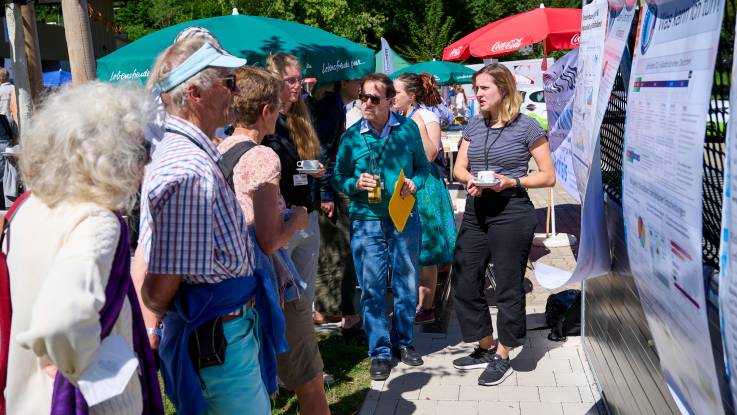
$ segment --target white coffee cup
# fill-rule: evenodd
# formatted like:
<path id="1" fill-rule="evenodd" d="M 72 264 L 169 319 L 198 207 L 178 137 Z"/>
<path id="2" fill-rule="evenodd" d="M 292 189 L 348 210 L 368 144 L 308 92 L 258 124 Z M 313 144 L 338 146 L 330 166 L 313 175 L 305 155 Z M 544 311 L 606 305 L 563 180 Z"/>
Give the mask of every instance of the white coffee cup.
<path id="1" fill-rule="evenodd" d="M 495 171 L 479 171 L 478 173 L 477 171 L 477 176 L 476 180 L 481 183 L 487 184 L 488 183 L 494 183 L 498 180 L 495 175 Z"/>
<path id="2" fill-rule="evenodd" d="M 320 166 L 318 160 L 301 160 L 297 162 L 297 168 L 305 170 L 319 170 Z"/>

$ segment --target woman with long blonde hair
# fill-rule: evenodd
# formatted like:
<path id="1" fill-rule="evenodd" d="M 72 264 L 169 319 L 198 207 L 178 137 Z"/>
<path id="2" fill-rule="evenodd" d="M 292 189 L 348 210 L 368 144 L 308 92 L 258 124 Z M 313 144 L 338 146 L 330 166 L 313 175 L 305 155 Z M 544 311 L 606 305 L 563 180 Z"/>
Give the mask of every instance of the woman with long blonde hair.
<path id="1" fill-rule="evenodd" d="M 288 243 L 287 248 L 297 270 L 307 286 L 302 297 L 285 305 L 285 313 L 289 351 L 278 356 L 279 376 L 286 386 L 296 392 L 302 414 L 325 414 L 329 413 L 323 385 L 323 365 L 312 323 L 312 315 L 320 241 L 318 214 L 314 197 L 314 179 L 325 175 L 325 169 L 317 160 L 320 149 L 319 140 L 312 124 L 309 111 L 302 97 L 301 65 L 296 57 L 282 53 L 272 53 L 266 59 L 267 68 L 284 82 L 280 93 L 281 106 L 274 133 L 264 138 L 262 144 L 272 149 L 279 157 L 281 167 L 280 190 L 288 208 L 305 207 L 309 214 L 307 227 L 295 233 Z M 299 161 L 313 161 L 316 166 L 307 166 Z"/>
<path id="2" fill-rule="evenodd" d="M 473 85 L 481 114 L 471 120 L 465 129 L 453 173 L 458 180 L 466 185 L 468 195 L 464 215 L 456 245 L 453 267 L 454 306 L 458 317 L 464 342 L 478 342 L 478 348 L 470 355 L 454 360 L 453 364 L 457 370 L 484 369 L 478 380 L 478 384 L 486 386 L 498 385 L 514 372 L 508 360 L 512 348 L 524 345 L 526 333 L 524 275 L 537 221 L 535 210 L 526 189 L 552 187 L 556 179 L 546 133 L 534 119 L 519 113 L 520 99 L 513 74 L 502 64 L 489 64 L 473 75 Z M 485 271 L 490 260 L 494 264 L 496 288 L 498 340 L 494 340 L 491 320 L 484 296 Z M 528 175 L 528 165 L 530 158 L 534 159 L 538 169 L 536 173 Z"/>

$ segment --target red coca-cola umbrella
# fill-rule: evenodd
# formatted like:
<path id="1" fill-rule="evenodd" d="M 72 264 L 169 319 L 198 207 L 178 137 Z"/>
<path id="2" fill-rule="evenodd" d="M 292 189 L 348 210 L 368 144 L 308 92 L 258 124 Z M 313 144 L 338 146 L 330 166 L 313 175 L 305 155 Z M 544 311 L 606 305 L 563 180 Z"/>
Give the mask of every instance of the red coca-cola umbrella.
<path id="1" fill-rule="evenodd" d="M 473 32 L 445 48 L 441 59 L 448 61 L 455 61 L 467 59 L 471 56 L 482 58 L 491 58 L 510 53 L 532 44 L 544 41 L 544 55 L 553 50 L 572 49 L 578 47 L 581 27 L 582 10 L 573 8 L 546 8 L 541 4 L 541 8 L 507 17 L 489 24 Z"/>

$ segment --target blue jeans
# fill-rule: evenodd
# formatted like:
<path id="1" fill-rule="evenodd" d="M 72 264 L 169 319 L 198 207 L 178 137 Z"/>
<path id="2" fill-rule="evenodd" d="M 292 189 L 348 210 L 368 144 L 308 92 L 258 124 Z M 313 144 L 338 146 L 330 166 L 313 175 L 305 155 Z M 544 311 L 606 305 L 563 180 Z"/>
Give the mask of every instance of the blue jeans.
<path id="1" fill-rule="evenodd" d="M 206 386 L 203 392 L 207 405 L 207 414 L 230 415 L 249 413 L 267 415 L 271 412 L 270 399 L 262 381 L 259 362 L 258 317 L 255 309 L 244 311 L 243 317 L 223 323 L 224 332 L 227 342 L 225 361 L 223 365 L 204 368 L 200 369 L 200 375 Z"/>
<path id="2" fill-rule="evenodd" d="M 351 226 L 351 247 L 357 278 L 362 291 L 361 298 L 361 309 L 364 328 L 368 337 L 369 357 L 373 359 L 390 359 L 392 355 L 392 346 L 411 346 L 413 342 L 414 320 L 417 304 L 421 234 L 419 218 L 416 211 L 409 217 L 403 232 L 397 232 L 391 219 L 373 220 L 353 220 Z M 385 297 L 387 289 L 387 277 L 390 266 L 392 270 L 392 285 L 394 301 L 393 321 L 391 335 L 389 331 L 389 322 L 386 314 Z"/>

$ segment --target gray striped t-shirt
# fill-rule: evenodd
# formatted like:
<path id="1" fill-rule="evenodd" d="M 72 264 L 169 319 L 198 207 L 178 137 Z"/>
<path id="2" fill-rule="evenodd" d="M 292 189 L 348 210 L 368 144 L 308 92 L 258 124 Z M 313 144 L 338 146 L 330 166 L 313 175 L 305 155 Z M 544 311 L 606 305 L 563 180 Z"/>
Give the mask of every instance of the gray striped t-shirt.
<path id="1" fill-rule="evenodd" d="M 480 115 L 473 117 L 463 131 L 463 138 L 470 143 L 467 152 L 471 175 L 475 176 L 478 171 L 492 170 L 499 174 L 513 178 L 526 176 L 531 155 L 529 149 L 532 144 L 539 139 L 547 136 L 546 132 L 537 121 L 524 114 L 520 114 L 517 118 L 503 128 L 488 128 L 484 118 Z"/>

